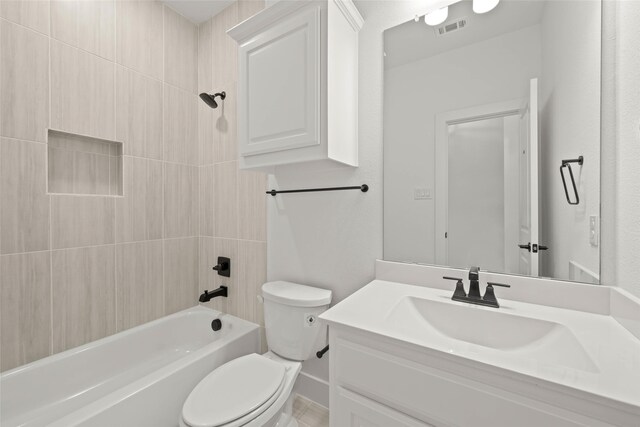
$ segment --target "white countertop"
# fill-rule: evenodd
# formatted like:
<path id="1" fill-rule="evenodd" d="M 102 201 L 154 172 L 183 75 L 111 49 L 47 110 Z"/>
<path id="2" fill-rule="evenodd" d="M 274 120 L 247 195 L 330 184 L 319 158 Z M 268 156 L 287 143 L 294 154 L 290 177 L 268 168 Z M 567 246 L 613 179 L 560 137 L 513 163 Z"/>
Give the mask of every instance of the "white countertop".
<path id="1" fill-rule="evenodd" d="M 509 300 L 500 296 L 507 293 L 497 288 L 496 293 L 501 307 L 497 309 L 451 301 L 452 291 L 379 280 L 370 283 L 323 314 L 319 317 L 331 326 L 341 325 L 398 340 L 461 358 L 486 364 L 511 372 L 558 384 L 605 398 L 640 408 L 640 340 L 609 315 Z M 419 298 L 464 307 L 470 310 L 497 310 L 506 315 L 518 316 L 555 322 L 566 327 L 573 342 L 573 351 L 579 346 L 582 350 L 577 358 L 574 351 L 567 358 L 562 357 L 563 346 L 568 344 L 564 336 L 540 346 L 534 345 L 525 348 L 500 350 L 452 338 L 415 321 L 416 317 L 404 316 L 397 306 L 406 303 L 408 297 Z M 479 334 L 501 334 L 500 330 L 478 330 L 473 332 Z M 550 358 L 546 357 L 545 352 L 552 348 L 554 356 Z M 475 325 L 465 325 L 472 330 Z M 453 315 L 450 322 L 457 321 Z"/>

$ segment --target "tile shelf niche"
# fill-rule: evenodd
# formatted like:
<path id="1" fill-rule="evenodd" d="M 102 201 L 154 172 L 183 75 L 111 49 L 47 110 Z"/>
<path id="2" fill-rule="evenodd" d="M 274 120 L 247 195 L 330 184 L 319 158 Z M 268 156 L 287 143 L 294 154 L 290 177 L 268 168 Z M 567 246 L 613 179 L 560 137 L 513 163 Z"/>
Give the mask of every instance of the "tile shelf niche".
<path id="1" fill-rule="evenodd" d="M 49 129 L 48 134 L 48 193 L 55 194 L 93 195 L 110 196 L 122 196 L 123 181 L 122 142 L 101 139 Z"/>

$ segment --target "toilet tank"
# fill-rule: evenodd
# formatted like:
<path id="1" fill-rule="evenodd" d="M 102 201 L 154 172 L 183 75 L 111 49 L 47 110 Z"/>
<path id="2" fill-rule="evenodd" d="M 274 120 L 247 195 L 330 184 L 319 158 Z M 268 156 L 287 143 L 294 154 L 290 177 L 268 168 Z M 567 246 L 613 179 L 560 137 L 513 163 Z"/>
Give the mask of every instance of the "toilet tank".
<path id="1" fill-rule="evenodd" d="M 319 350 L 318 346 L 323 346 L 326 335 L 326 326 L 320 325 L 318 316 L 328 308 L 331 301 L 332 294 L 329 290 L 283 281 L 266 282 L 262 287 L 262 293 L 264 300 L 264 313 L 267 342 L 269 350 L 284 358 L 301 361 L 306 360 Z"/>

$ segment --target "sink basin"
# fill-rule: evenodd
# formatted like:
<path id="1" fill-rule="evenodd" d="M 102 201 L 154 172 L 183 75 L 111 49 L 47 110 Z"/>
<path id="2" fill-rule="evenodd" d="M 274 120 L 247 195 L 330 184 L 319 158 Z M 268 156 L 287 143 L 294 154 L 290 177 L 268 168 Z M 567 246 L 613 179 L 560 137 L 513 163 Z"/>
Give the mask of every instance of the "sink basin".
<path id="1" fill-rule="evenodd" d="M 438 300 L 407 296 L 400 299 L 390 311 L 386 319 L 390 327 L 413 331 L 425 338 L 431 331 L 431 339 L 439 340 L 449 346 L 452 350 L 462 348 L 455 343 L 467 343 L 503 353 L 510 353 L 519 357 L 529 357 L 537 363 L 566 366 L 586 371 L 597 372 L 597 368 L 573 333 L 565 326 L 559 323 L 510 313 L 500 309 L 488 308 L 452 302 L 448 299 Z"/>

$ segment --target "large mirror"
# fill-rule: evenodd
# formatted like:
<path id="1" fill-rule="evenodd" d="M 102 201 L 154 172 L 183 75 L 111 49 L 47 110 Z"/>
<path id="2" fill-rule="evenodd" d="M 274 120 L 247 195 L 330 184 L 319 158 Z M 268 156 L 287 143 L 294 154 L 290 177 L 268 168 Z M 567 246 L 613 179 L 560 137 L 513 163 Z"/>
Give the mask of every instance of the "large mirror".
<path id="1" fill-rule="evenodd" d="M 384 31 L 384 260 L 463 267 L 477 266 L 488 271 L 545 277 L 599 284 L 600 161 L 601 1 L 569 0 L 439 1 L 447 6 Z M 483 13 L 477 13 L 481 3 L 497 6 Z"/>

